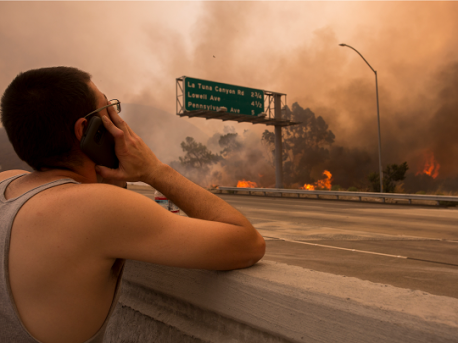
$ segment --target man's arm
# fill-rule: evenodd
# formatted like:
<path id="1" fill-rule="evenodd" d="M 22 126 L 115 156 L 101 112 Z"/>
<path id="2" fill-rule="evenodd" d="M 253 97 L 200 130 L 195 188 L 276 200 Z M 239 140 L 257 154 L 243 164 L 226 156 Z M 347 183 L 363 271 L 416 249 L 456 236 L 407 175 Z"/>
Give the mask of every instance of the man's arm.
<path id="1" fill-rule="evenodd" d="M 192 182 L 167 165 L 161 166 L 160 177 L 154 178 L 152 177 L 144 181 L 158 190 L 185 212 L 189 217 L 224 223 L 232 224 L 252 229 L 254 229 L 246 217 L 226 202 L 220 198 Z"/>
<path id="2" fill-rule="evenodd" d="M 74 244 L 84 247 L 85 255 L 96 254 L 99 258 L 111 260 L 119 258 L 137 260 L 156 264 L 187 268 L 218 270 L 228 270 L 248 267 L 256 263 L 264 254 L 265 244 L 263 239 L 252 226 L 245 226 L 181 216 L 170 212 L 143 195 L 116 187 L 101 184 L 80 185 L 80 198 L 88 199 L 78 207 L 79 216 L 84 219 L 78 226 L 80 241 Z M 97 197 L 93 197 L 96 186 Z M 199 205 L 198 198 L 194 202 Z"/>
<path id="3" fill-rule="evenodd" d="M 160 162 L 146 145 L 114 111 L 109 111 L 110 118 L 104 118 L 105 127 L 115 136 L 116 152 L 120 162 L 119 168 L 115 170 L 103 167 L 97 167 L 97 171 L 105 178 L 129 181 L 143 181 L 161 192 L 181 208 L 190 218 L 175 215 L 163 209 L 153 201 L 133 192 L 110 188 L 100 193 L 102 197 L 97 200 L 105 204 L 107 213 L 102 216 L 108 224 L 101 223 L 107 230 L 111 227 L 109 244 L 106 245 L 106 252 L 110 257 L 137 259 L 154 263 L 193 268 L 218 269 L 231 269 L 247 267 L 255 263 L 264 255 L 265 243 L 263 238 L 242 214 L 223 200 L 190 181 L 168 166 Z"/>

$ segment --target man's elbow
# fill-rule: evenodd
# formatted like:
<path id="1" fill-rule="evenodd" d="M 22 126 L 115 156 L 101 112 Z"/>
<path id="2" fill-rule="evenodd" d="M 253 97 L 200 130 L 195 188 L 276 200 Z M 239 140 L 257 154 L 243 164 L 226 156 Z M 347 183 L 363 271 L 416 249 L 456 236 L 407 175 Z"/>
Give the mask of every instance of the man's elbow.
<path id="1" fill-rule="evenodd" d="M 265 255 L 266 245 L 264 238 L 260 235 L 257 246 L 258 257 L 256 261 L 256 262 L 260 260 Z"/>
<path id="2" fill-rule="evenodd" d="M 266 248 L 266 244 L 264 239 L 259 233 L 257 239 L 253 243 L 251 249 L 251 257 L 247 262 L 247 263 L 246 267 L 250 267 L 257 263 L 260 259 L 261 260 L 265 253 Z"/>
<path id="3" fill-rule="evenodd" d="M 231 256 L 227 261 L 228 263 L 214 269 L 218 270 L 231 270 L 242 269 L 250 267 L 254 265 L 263 258 L 266 248 L 266 244 L 264 239 L 257 231 L 256 234 L 250 237 L 245 237 L 245 239 L 239 243 L 236 251 Z"/>

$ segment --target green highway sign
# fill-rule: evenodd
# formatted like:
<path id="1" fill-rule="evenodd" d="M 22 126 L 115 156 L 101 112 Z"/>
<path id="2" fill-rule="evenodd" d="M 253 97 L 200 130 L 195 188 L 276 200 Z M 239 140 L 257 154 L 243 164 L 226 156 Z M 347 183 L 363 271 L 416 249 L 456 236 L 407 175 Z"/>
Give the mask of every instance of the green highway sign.
<path id="1" fill-rule="evenodd" d="M 257 116 L 264 111 L 264 91 L 262 90 L 221 83 L 187 77 L 184 77 L 184 104 L 185 110 L 190 111 L 200 110 L 217 112 L 222 106 L 228 110 L 226 112 L 231 114 Z"/>

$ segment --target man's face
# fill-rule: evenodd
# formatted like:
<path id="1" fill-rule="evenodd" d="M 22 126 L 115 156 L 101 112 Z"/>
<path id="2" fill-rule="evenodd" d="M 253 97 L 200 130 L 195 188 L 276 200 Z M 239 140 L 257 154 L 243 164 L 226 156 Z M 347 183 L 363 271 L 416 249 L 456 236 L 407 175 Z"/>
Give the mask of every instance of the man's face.
<path id="1" fill-rule="evenodd" d="M 92 81 L 89 81 L 89 86 L 95 94 L 97 106 L 96 108 L 100 108 L 109 104 L 109 102 L 107 98 L 97 87 Z M 116 185 L 122 187 L 124 187 L 125 183 L 125 181 L 113 180 L 107 180 L 102 178 L 102 176 L 96 173 L 97 181 L 99 183 L 104 183 Z M 106 108 L 97 113 L 97 115 L 101 116 L 104 115 L 108 115 L 108 108 Z"/>
<path id="2" fill-rule="evenodd" d="M 95 95 L 96 96 L 97 106 L 96 108 L 100 108 L 109 104 L 109 102 L 107 98 L 97 87 L 91 80 L 89 83 L 89 87 L 91 88 Z M 107 109 L 103 109 L 98 113 L 96 114 L 100 116 L 108 114 Z"/>

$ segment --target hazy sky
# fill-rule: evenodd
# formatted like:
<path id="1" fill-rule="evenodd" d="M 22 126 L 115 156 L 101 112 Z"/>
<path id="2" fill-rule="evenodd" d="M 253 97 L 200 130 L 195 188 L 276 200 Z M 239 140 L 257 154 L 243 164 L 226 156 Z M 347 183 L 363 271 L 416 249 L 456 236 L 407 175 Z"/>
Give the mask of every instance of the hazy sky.
<path id="1" fill-rule="evenodd" d="M 447 74 L 457 63 L 458 2 L 0 2 L 0 93 L 18 72 L 40 67 L 60 65 L 75 66 L 92 74 L 94 81 L 108 97 L 117 97 L 120 101 L 151 105 L 175 115 L 175 79 L 183 75 L 210 80 L 287 93 L 288 105 L 296 102 L 322 116 L 336 135 L 336 143 L 352 147 L 376 148 L 375 75 L 355 52 L 337 45 L 343 42 L 359 50 L 378 73 L 383 147 L 388 157 L 387 164 L 398 157 L 396 150 L 420 155 L 429 148 L 439 156 L 445 134 L 439 129 L 429 130 L 442 103 L 438 100 L 457 79 Z M 228 124 L 216 120 L 186 119 L 211 135 Z M 264 125 L 234 124 L 237 130 L 247 128 L 263 132 Z M 457 126 L 456 111 L 452 109 L 445 117 L 450 116 L 449 131 Z M 443 163 L 450 163 L 449 171 L 458 172 L 457 162 L 445 162 L 445 154 Z M 457 142 L 453 141 L 453 151 L 458 154 Z"/>

